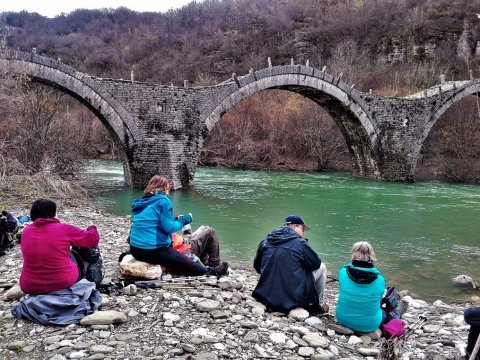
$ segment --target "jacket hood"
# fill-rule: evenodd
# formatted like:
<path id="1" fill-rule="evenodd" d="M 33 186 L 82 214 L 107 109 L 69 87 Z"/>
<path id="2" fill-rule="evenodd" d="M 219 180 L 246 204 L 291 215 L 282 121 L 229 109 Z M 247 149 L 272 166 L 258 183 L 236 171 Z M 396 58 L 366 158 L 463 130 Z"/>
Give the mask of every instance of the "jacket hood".
<path id="1" fill-rule="evenodd" d="M 160 193 L 155 195 L 146 197 L 139 199 L 134 200 L 132 204 L 132 210 L 133 214 L 137 214 L 141 212 L 148 206 L 160 200 L 161 198 L 166 197 L 166 195 L 162 193 Z"/>
<path id="2" fill-rule="evenodd" d="M 359 267 L 355 266 L 351 263 L 346 265 L 346 272 L 349 278 L 356 283 L 361 284 L 370 284 L 375 281 L 378 277 L 378 270 L 373 267 Z"/>
<path id="3" fill-rule="evenodd" d="M 274 244 L 278 244 L 287 242 L 293 239 L 299 238 L 303 239 L 291 228 L 286 226 L 282 226 L 274 230 L 270 233 L 268 234 L 266 239 L 269 243 Z"/>

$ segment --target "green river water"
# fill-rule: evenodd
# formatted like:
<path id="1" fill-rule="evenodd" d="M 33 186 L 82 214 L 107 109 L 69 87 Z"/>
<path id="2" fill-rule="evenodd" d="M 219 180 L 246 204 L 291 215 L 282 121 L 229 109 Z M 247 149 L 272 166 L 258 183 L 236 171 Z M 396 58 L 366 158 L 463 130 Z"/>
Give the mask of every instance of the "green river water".
<path id="1" fill-rule="evenodd" d="M 203 224 L 211 225 L 219 232 L 223 259 L 234 262 L 251 263 L 259 242 L 271 230 L 280 225 L 286 215 L 295 213 L 301 215 L 312 230 L 305 235 L 335 277 L 340 266 L 348 261 L 352 244 L 361 240 L 369 241 L 374 247 L 378 259 L 377 266 L 384 274 L 388 283 L 409 289 L 413 295 L 428 300 L 433 300 L 445 295 L 444 301 L 471 296 L 474 291 L 452 284 L 452 277 L 464 273 L 480 280 L 480 241 L 480 187 L 432 182 L 409 184 L 375 182 L 357 179 L 345 173 L 258 172 L 198 167 L 193 188 L 170 193 L 175 213 L 193 213 L 193 229 Z M 86 169 L 87 175 L 99 185 L 93 199 L 107 211 L 117 215 L 129 215 L 132 199 L 142 196 L 142 191 L 130 189 L 124 185 L 122 162 L 94 161 Z"/>

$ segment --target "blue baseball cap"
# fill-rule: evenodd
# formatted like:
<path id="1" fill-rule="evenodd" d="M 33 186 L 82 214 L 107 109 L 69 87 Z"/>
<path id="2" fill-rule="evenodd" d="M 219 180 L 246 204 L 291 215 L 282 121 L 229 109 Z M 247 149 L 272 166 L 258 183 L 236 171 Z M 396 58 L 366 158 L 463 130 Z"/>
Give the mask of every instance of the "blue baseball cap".
<path id="1" fill-rule="evenodd" d="M 310 229 L 310 227 L 306 225 L 303 219 L 297 215 L 290 215 L 285 218 L 284 225 L 295 224 L 303 225 L 305 231 L 309 231 Z"/>

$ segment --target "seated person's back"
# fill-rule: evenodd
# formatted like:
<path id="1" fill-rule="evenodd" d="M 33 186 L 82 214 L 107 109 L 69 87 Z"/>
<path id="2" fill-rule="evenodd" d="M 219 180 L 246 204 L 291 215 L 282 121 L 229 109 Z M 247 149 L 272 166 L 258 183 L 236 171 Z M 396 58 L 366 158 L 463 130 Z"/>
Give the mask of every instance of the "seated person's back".
<path id="1" fill-rule="evenodd" d="M 27 294 L 42 294 L 65 289 L 70 287 L 80 279 L 79 269 L 75 261 L 71 258 L 70 251 L 71 246 L 91 248 L 97 245 L 99 241 L 99 235 L 95 226 L 91 225 L 85 231 L 73 225 L 61 223 L 56 217 L 56 204 L 52 201 L 44 199 L 38 199 L 32 206 L 30 215 L 33 223 L 25 228 L 22 234 L 21 249 L 24 262 L 20 279 L 20 287 Z"/>
<path id="2" fill-rule="evenodd" d="M 383 276 L 379 270 L 374 267 L 375 255 L 370 244 L 366 242 L 359 242 L 353 245 L 352 252 L 352 261 L 341 268 L 339 272 L 339 292 L 336 310 L 337 321 L 342 325 L 359 332 L 370 332 L 374 331 L 381 325 L 383 318 L 381 306 L 382 297 L 385 289 L 385 281 Z"/>
<path id="3" fill-rule="evenodd" d="M 321 262 L 317 254 L 312 250 L 307 241 L 303 236 L 304 232 L 309 229 L 301 218 L 295 215 L 286 217 L 284 225 L 274 230 L 259 244 L 254 261 L 254 267 L 260 275 L 260 280 L 251 295 L 271 309 L 286 313 L 298 306 L 314 312 L 321 310 L 318 303 L 323 303 L 323 295 L 325 283 L 326 268 Z"/>

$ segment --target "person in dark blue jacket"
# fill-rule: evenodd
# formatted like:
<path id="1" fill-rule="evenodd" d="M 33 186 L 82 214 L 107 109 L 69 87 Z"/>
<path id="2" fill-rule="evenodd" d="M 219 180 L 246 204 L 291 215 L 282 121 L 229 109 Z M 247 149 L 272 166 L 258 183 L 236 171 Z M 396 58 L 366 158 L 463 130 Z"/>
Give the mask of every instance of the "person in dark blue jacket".
<path id="1" fill-rule="evenodd" d="M 323 302 L 323 298 L 326 280 L 326 268 L 317 255 L 308 244 L 308 240 L 304 238 L 304 232 L 310 229 L 298 215 L 291 215 L 286 217 L 284 225 L 274 230 L 259 244 L 254 261 L 254 268 L 260 275 L 259 282 L 251 295 L 272 310 L 286 313 L 295 308 L 300 307 L 315 313 L 323 313 L 328 312 L 328 305 Z"/>
<path id="2" fill-rule="evenodd" d="M 171 273 L 189 276 L 208 275 L 224 276 L 228 271 L 228 263 L 224 262 L 216 267 L 206 267 L 199 262 L 195 262 L 187 256 L 179 252 L 172 247 L 171 234 L 180 230 L 183 226 L 192 222 L 192 214 L 185 214 L 174 218 L 172 203 L 168 197 L 170 186 L 167 179 L 156 174 L 150 180 L 144 192 L 144 197 L 133 202 L 132 209 L 133 215 L 131 228 L 129 237 L 131 254 L 138 260 L 153 264 L 159 264 L 168 268 Z"/>

